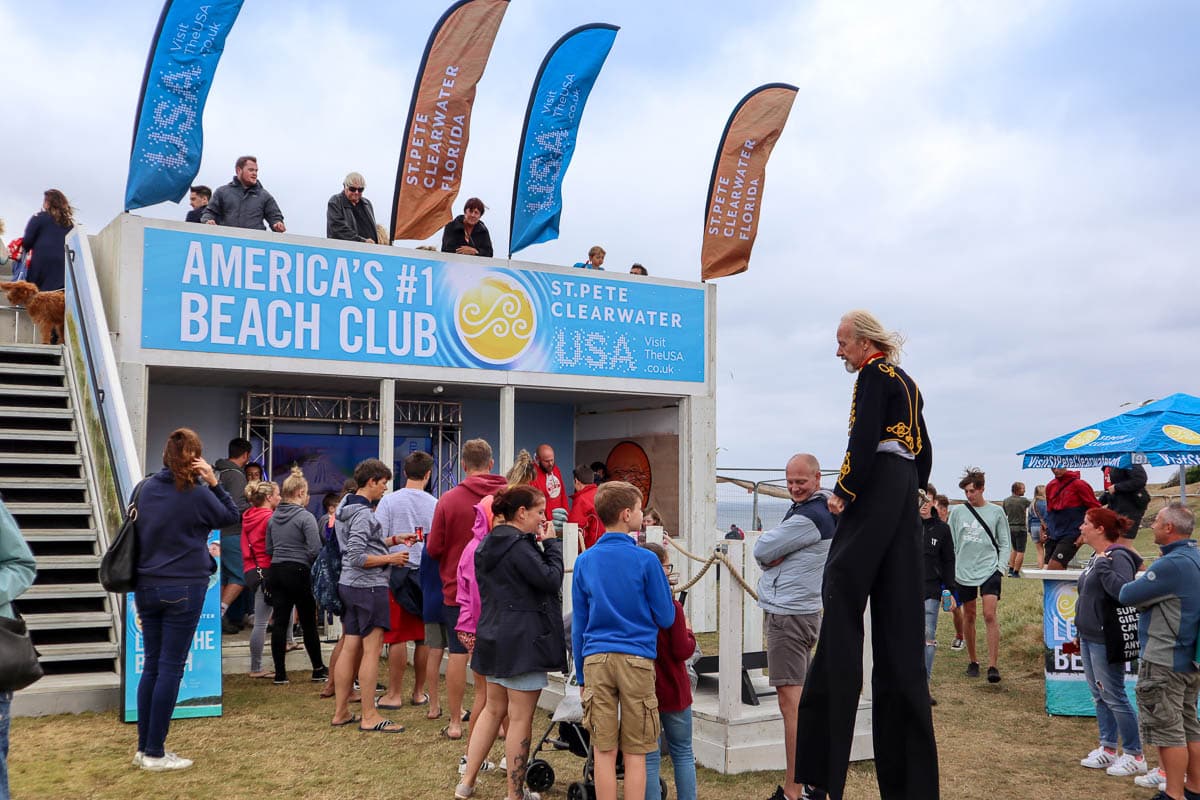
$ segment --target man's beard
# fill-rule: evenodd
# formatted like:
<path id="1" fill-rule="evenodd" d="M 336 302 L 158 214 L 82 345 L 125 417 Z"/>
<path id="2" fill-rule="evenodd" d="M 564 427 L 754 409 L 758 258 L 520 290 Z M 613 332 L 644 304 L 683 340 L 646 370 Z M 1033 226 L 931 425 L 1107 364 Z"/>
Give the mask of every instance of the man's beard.
<path id="1" fill-rule="evenodd" d="M 852 364 L 852 362 L 847 359 L 843 359 L 844 368 L 846 372 L 852 374 L 856 373 L 859 369 L 859 367 Z"/>

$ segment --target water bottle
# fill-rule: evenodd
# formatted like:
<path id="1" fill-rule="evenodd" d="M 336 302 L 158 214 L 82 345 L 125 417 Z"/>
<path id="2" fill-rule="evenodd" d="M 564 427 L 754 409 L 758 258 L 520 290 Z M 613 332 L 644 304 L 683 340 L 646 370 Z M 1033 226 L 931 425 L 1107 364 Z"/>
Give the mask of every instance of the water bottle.
<path id="1" fill-rule="evenodd" d="M 952 597 L 951 592 L 947 589 L 943 589 L 941 597 L 942 607 L 943 611 L 950 611 L 952 606 Z"/>

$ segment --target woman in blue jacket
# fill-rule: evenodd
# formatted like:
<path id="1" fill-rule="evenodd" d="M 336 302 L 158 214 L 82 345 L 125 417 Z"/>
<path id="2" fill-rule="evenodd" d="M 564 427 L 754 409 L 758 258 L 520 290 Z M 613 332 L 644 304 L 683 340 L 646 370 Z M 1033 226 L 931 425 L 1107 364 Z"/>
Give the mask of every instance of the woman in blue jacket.
<path id="1" fill-rule="evenodd" d="M 42 211 L 32 217 L 26 227 L 22 242 L 22 251 L 33 253 L 28 272 L 27 280 L 37 285 L 41 291 L 63 290 L 65 282 L 65 237 L 74 225 L 73 210 L 64 194 L 55 188 L 45 191 Z"/>
<path id="2" fill-rule="evenodd" d="M 135 599 L 144 644 L 144 665 L 137 693 L 138 723 L 138 745 L 133 764 L 151 772 L 190 768 L 193 762 L 163 749 L 191 644 L 200 617 L 209 580 L 218 567 L 206 544 L 212 531 L 236 523 L 241 516 L 231 496 L 220 485 L 210 465 L 202 457 L 202 442 L 192 430 L 180 427 L 169 435 L 163 457 L 164 469 L 144 480 L 137 498 L 137 522 L 138 560 Z"/>

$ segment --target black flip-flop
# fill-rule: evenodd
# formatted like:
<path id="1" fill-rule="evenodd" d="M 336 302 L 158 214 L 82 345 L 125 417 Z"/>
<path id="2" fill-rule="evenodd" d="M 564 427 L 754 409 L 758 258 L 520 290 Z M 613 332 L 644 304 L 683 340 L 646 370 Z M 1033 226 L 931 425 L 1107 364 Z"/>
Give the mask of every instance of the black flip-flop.
<path id="1" fill-rule="evenodd" d="M 397 733 L 401 733 L 405 731 L 404 726 L 387 719 L 382 719 L 379 723 L 369 728 L 358 727 L 360 732 Z"/>
<path id="2" fill-rule="evenodd" d="M 440 736 L 447 739 L 455 741 L 461 740 L 463 738 L 463 734 L 461 733 L 457 736 L 452 736 L 448 733 L 449 725 L 442 727 L 440 732 Z"/>
<path id="3" fill-rule="evenodd" d="M 350 718 L 342 722 L 331 722 L 331 726 L 336 727 L 344 727 L 349 725 L 360 721 L 360 717 L 356 715 L 352 714 Z"/>
<path id="4" fill-rule="evenodd" d="M 401 710 L 403 706 L 401 705 L 384 704 L 382 703 L 376 702 L 375 707 L 381 710 Z"/>
<path id="5" fill-rule="evenodd" d="M 414 701 L 410 701 L 409 705 L 415 707 L 428 705 L 430 701 L 430 698 L 428 694 L 425 694 L 423 700 L 419 702 Z"/>

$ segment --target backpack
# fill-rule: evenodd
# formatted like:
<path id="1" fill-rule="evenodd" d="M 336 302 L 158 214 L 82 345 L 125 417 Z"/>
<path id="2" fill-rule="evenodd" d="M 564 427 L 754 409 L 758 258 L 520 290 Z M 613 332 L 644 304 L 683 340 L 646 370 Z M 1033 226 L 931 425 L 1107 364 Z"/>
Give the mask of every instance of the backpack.
<path id="1" fill-rule="evenodd" d="M 329 536 L 321 548 L 311 570 L 311 586 L 313 595 L 319 608 L 339 616 L 343 613 L 343 607 L 338 591 L 338 586 L 342 569 L 342 555 L 335 532 Z"/>

